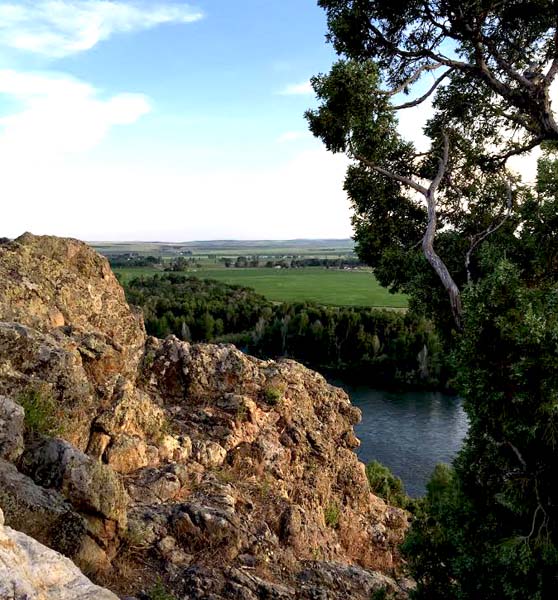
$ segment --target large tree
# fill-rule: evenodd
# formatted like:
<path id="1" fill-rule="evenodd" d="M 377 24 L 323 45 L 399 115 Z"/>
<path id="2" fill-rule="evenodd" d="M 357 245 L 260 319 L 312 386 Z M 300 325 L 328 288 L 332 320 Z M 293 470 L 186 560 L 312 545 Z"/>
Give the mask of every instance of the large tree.
<path id="1" fill-rule="evenodd" d="M 558 168 L 553 149 L 558 139 L 558 128 L 551 101 L 551 86 L 558 71 L 558 10 L 556 2 L 481 1 L 449 2 L 346 0 L 319 0 L 328 17 L 329 37 L 341 57 L 329 73 L 312 79 L 320 107 L 307 113 L 311 129 L 332 152 L 344 152 L 353 160 L 344 183 L 355 210 L 353 219 L 358 250 L 385 285 L 410 292 L 413 305 L 428 310 L 446 328 L 453 318 L 452 352 L 457 384 L 470 419 L 470 432 L 453 469 L 438 471 L 407 542 L 407 552 L 420 597 L 452 599 L 542 599 L 555 597 L 558 571 L 558 490 L 555 473 L 558 457 L 558 327 L 556 319 L 558 303 Z M 422 153 L 397 130 L 397 113 L 431 100 L 435 113 L 424 128 L 432 146 Z M 509 158 L 543 147 L 536 186 L 524 183 L 508 169 Z"/>
<path id="2" fill-rule="evenodd" d="M 359 251 L 376 269 L 381 282 L 394 288 L 413 292 L 408 264 L 418 244 L 449 296 L 456 325 L 461 326 L 461 286 L 475 276 L 474 255 L 481 244 L 507 223 L 510 231 L 514 213 L 521 200 L 521 190 L 505 166 L 509 157 L 529 151 L 545 140 L 558 140 L 558 127 L 551 108 L 550 87 L 558 71 L 556 5 L 552 2 L 392 2 L 361 0 L 319 0 L 328 15 L 329 38 L 342 58 L 328 74 L 315 77 L 312 84 L 321 102 L 319 109 L 307 113 L 311 129 L 334 152 L 345 152 L 356 161 L 348 172 L 346 187 L 355 207 L 354 225 Z M 425 103 L 434 94 L 435 115 L 426 129 L 433 143 L 429 152 L 417 152 L 411 142 L 400 137 L 395 127 L 397 112 Z M 429 73 L 442 73 L 421 93 Z M 398 100 L 403 93 L 411 93 L 408 101 Z"/>

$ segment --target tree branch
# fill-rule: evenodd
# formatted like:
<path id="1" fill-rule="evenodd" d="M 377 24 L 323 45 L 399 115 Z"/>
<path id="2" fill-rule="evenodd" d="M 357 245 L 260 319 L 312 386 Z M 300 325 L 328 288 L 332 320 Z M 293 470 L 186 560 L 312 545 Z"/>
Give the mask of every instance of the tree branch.
<path id="1" fill-rule="evenodd" d="M 416 82 L 424 72 L 428 71 L 432 71 L 444 66 L 439 63 L 437 64 L 426 64 L 419 68 L 409 77 L 396 88 L 386 91 L 380 91 L 380 94 L 385 95 L 390 97 L 402 92 L 410 85 Z"/>
<path id="2" fill-rule="evenodd" d="M 406 186 L 410 187 L 421 194 L 426 195 L 427 189 L 409 178 L 389 171 L 373 163 L 361 155 L 354 153 L 354 157 L 360 162 L 364 164 L 378 173 L 393 179 Z"/>
<path id="3" fill-rule="evenodd" d="M 417 183 L 411 179 L 392 172 L 377 165 L 360 155 L 352 154 L 355 158 L 373 170 L 402 184 L 413 189 L 423 195 L 427 200 L 428 223 L 422 241 L 422 246 L 424 255 L 440 279 L 449 296 L 450 304 L 456 325 L 461 328 L 462 309 L 460 291 L 444 262 L 434 249 L 434 240 L 437 228 L 437 218 L 436 195 L 439 186 L 446 172 L 449 159 L 449 141 L 448 134 L 443 135 L 443 151 L 439 161 L 438 171 L 427 188 Z"/>
<path id="4" fill-rule="evenodd" d="M 419 105 L 431 95 L 437 88 L 444 79 L 455 69 L 449 68 L 440 76 L 436 79 L 434 83 L 428 91 L 423 95 L 417 99 L 409 102 L 398 105 L 392 106 L 393 110 L 400 110 L 413 107 Z"/>
<path id="5" fill-rule="evenodd" d="M 422 243 L 423 253 L 437 274 L 449 295 L 451 308 L 457 328 L 461 329 L 462 323 L 462 308 L 460 291 L 458 287 L 445 264 L 436 252 L 434 248 L 434 241 L 437 229 L 437 213 L 436 192 L 445 174 L 449 158 L 449 139 L 446 133 L 443 138 L 443 154 L 439 161 L 439 166 L 438 171 L 431 183 L 425 195 L 427 201 L 428 217 L 428 222 Z"/>

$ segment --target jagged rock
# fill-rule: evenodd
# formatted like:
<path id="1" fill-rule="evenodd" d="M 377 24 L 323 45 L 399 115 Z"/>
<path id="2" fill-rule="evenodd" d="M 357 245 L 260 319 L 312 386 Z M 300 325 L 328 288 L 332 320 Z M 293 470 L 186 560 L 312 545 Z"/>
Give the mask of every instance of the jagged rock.
<path id="1" fill-rule="evenodd" d="M 407 513 L 392 507 L 370 493 L 364 469 L 352 450 L 359 445 L 352 428 L 361 416 L 343 391 L 329 385 L 322 376 L 293 361 L 263 361 L 246 355 L 230 345 L 190 344 L 171 336 L 164 341 L 148 338 L 105 261 L 79 241 L 27 236 L 0 247 L 0 302 L 0 393 L 20 404 L 42 401 L 52 414 L 27 432 L 26 447 L 17 464 L 34 480 L 0 464 L 0 498 L 32 498 L 18 518 L 29 518 L 31 534 L 41 536 L 36 526 L 44 516 L 44 542 L 54 545 L 53 529 L 64 514 L 81 527 L 73 552 L 92 571 L 113 566 L 112 581 L 120 593 L 141 595 L 161 576 L 177 598 L 227 599 L 330 600 L 344 597 L 342 589 L 354 590 L 354 600 L 367 600 L 383 581 L 393 592 L 398 586 L 380 572 L 397 573 L 401 563 L 397 548 L 408 525 Z M 0 403 L 0 451 L 13 460 L 18 458 L 21 427 L 14 424 L 15 438 L 5 430 L 12 413 Z M 10 523 L 17 512 L 7 511 Z"/>
<path id="2" fill-rule="evenodd" d="M 18 472 L 15 466 L 0 459 L 0 506 L 3 507 L 7 524 L 22 531 L 43 543 L 73 558 L 78 554 L 86 534 L 85 520 L 79 515 L 75 511 L 62 495 L 55 491 L 41 487 L 35 484 L 32 479 Z"/>
<path id="3" fill-rule="evenodd" d="M 131 311 L 125 300 L 123 291 L 111 270 L 107 260 L 94 252 L 85 244 L 76 240 L 34 235 L 26 233 L 10 244 L 0 246 L 0 281 L 4 282 L 0 290 L 0 321 L 16 322 L 46 333 L 58 328 L 68 327 L 82 352 L 86 369 L 95 384 L 111 388 L 115 379 L 121 375 L 133 377 L 142 355 L 145 336 L 141 316 Z"/>
<path id="4" fill-rule="evenodd" d="M 308 563 L 297 577 L 301 597 L 307 599 L 320 598 L 320 600 L 363 599 L 373 598 L 375 593 L 385 592 L 385 597 L 395 600 L 406 600 L 409 589 L 402 586 L 389 577 L 379 572 L 370 572 L 357 566 L 328 562 L 314 561 Z"/>
<path id="5" fill-rule="evenodd" d="M 192 454 L 194 459 L 205 467 L 209 468 L 221 466 L 225 459 L 227 452 L 222 446 L 212 441 L 198 440 L 193 445 L 193 449 Z"/>
<path id="6" fill-rule="evenodd" d="M 361 416 L 343 391 L 327 384 L 323 377 L 293 361 L 262 361 L 246 355 L 230 345 L 189 344 L 171 336 L 164 341 L 149 339 L 148 346 L 151 360 L 141 379 L 152 396 L 170 405 L 176 429 L 194 439 L 192 458 L 209 470 L 218 469 L 218 475 L 237 483 L 237 490 L 241 498 L 250 497 L 248 504 L 258 505 L 259 525 L 252 522 L 254 517 L 243 508 L 240 515 L 247 531 L 255 531 L 264 521 L 282 540 L 299 559 L 311 559 L 317 550 L 330 560 L 352 559 L 374 568 L 392 568 L 408 520 L 404 511 L 392 508 L 370 493 L 363 465 L 359 463 L 353 451 L 355 440 L 351 427 Z M 279 390 L 280 401 L 271 406 L 267 400 L 268 390 Z M 338 522 L 326 525 L 325 512 L 337 513 Z M 280 522 L 284 514 L 291 514 L 290 523 Z M 204 478 L 205 484 L 211 487 L 211 478 Z"/>
<path id="7" fill-rule="evenodd" d="M 24 446 L 24 411 L 22 407 L 11 399 L 5 396 L 0 396 L 0 458 L 13 462 L 21 456 Z"/>
<path id="8" fill-rule="evenodd" d="M 164 411 L 152 401 L 146 393 L 136 387 L 128 380 L 120 378 L 117 383 L 112 400 L 112 406 L 107 410 L 101 413 L 94 423 L 94 428 L 107 434 L 112 437 L 122 434 L 132 435 L 150 440 L 159 440 L 163 434 L 162 429 L 167 421 Z"/>
<path id="9" fill-rule="evenodd" d="M 140 470 L 128 485 L 128 490 L 131 497 L 137 502 L 147 504 L 161 503 L 176 498 L 182 488 L 182 484 L 180 480 L 171 468 L 160 469 L 152 468 Z"/>
<path id="10" fill-rule="evenodd" d="M 209 569 L 197 566 L 191 567 L 181 573 L 181 577 L 184 581 L 184 591 L 189 600 L 259 600 L 263 598 L 273 600 L 370 600 L 376 594 L 380 597 L 390 598 L 394 600 L 404 600 L 409 590 L 401 587 L 392 579 L 380 573 L 372 573 L 358 567 L 333 563 L 310 562 L 298 576 L 293 585 L 284 585 L 274 582 L 267 581 L 256 575 L 251 568 L 244 569 L 230 568 Z"/>
<path id="11" fill-rule="evenodd" d="M 148 457 L 146 443 L 141 439 L 136 437 L 125 435 L 120 435 L 108 448 L 103 454 L 108 465 L 116 471 L 120 473 L 130 473 L 148 465 L 150 461 Z"/>
<path id="12" fill-rule="evenodd" d="M 117 596 L 108 590 L 100 588 L 87 579 L 71 561 L 58 553 L 42 545 L 34 539 L 20 532 L 4 526 L 4 517 L 0 508 L 0 597 L 4 600 L 82 600 L 118 600 Z"/>
<path id="13" fill-rule="evenodd" d="M 57 332 L 53 335 L 42 333 L 34 329 L 15 323 L 0 322 L 0 393 L 8 395 L 17 402 L 33 393 L 43 405 L 42 413 L 53 421 L 58 432 L 80 449 L 85 449 L 88 442 L 91 422 L 95 415 L 97 402 L 93 387 L 83 366 L 82 359 L 73 341 L 61 332 Z"/>
<path id="14" fill-rule="evenodd" d="M 22 471 L 43 487 L 59 490 L 78 512 L 86 516 L 90 532 L 107 547 L 111 545 L 118 533 L 125 529 L 127 522 L 127 514 L 128 496 L 118 475 L 107 465 L 100 464 L 78 450 L 65 441 L 58 439 L 44 439 L 27 448 L 21 460 Z"/>

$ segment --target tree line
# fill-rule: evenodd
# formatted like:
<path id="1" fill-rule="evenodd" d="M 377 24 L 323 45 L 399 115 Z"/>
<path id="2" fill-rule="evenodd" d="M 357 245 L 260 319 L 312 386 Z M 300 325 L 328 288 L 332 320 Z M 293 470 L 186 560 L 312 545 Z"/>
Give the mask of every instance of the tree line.
<path id="1" fill-rule="evenodd" d="M 159 275 L 132 279 L 125 287 L 128 301 L 143 308 L 147 333 L 161 338 L 173 334 L 186 341 L 201 342 L 231 342 L 249 353 L 262 358 L 290 357 L 316 369 L 328 370 L 356 381 L 380 387 L 438 387 L 448 378 L 441 345 L 432 325 L 425 319 L 405 313 L 361 307 L 340 307 L 322 306 L 307 302 L 287 303 L 273 303 L 248 288 L 171 273 Z"/>

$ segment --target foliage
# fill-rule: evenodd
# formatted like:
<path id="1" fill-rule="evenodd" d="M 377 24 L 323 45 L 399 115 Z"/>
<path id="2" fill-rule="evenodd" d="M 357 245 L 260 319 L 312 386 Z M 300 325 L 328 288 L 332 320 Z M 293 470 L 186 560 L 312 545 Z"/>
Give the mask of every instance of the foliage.
<path id="1" fill-rule="evenodd" d="M 324 518 L 326 526 L 332 528 L 336 528 L 338 527 L 341 514 L 341 509 L 337 503 L 332 503 L 324 508 Z"/>
<path id="2" fill-rule="evenodd" d="M 56 402 L 50 393 L 44 391 L 39 389 L 29 389 L 18 396 L 17 401 L 23 408 L 25 414 L 24 419 L 27 430 L 33 434 L 39 434 L 53 436 L 57 435 L 60 431 L 61 426 L 58 418 Z"/>
<path id="3" fill-rule="evenodd" d="M 372 60 L 389 89 L 409 92 L 424 71 L 434 72 L 437 76 L 433 91 L 445 81 L 462 83 L 451 88 L 453 110 L 444 113 L 458 126 L 473 112 L 477 121 L 469 136 L 478 139 L 483 147 L 496 142 L 510 150 L 518 145 L 518 133 L 524 133 L 526 144 L 538 138 L 557 139 L 558 129 L 547 108 L 549 88 L 557 69 L 555 4 L 550 0 L 529 0 L 521 3 L 488 1 L 463 3 L 459 0 L 436 2 L 425 0 L 405 0 L 395 3 L 382 0 L 318 0 L 318 4 L 326 11 L 330 40 L 339 54 L 358 62 Z"/>
<path id="4" fill-rule="evenodd" d="M 275 387 L 270 386 L 265 389 L 264 393 L 264 397 L 266 402 L 271 405 L 276 405 L 280 402 L 283 397 L 283 394 L 281 390 Z"/>
<path id="5" fill-rule="evenodd" d="M 553 597 L 558 561 L 558 485 L 553 473 L 558 460 L 558 376 L 558 289 L 555 284 L 541 287 L 526 285 L 517 266 L 505 259 L 495 265 L 493 274 L 467 290 L 464 333 L 454 354 L 459 388 L 465 399 L 471 426 L 466 444 L 455 463 L 455 474 L 443 476 L 438 472 L 429 486 L 423 517 L 417 520 L 407 541 L 407 551 L 414 575 L 419 583 L 418 598 L 526 598 L 541 599 Z"/>
<path id="6" fill-rule="evenodd" d="M 149 600 L 176 600 L 175 596 L 167 590 L 167 589 L 164 585 L 160 579 L 155 585 L 149 592 L 148 597 L 149 595 Z"/>
<path id="7" fill-rule="evenodd" d="M 366 475 L 372 492 L 376 495 L 384 499 L 388 504 L 405 509 L 411 509 L 413 502 L 405 492 L 403 482 L 391 472 L 389 468 L 376 461 L 372 461 L 366 465 Z"/>
<path id="8" fill-rule="evenodd" d="M 373 267 L 380 282 L 411 295 L 410 308 L 433 317 L 443 330 L 445 347 L 452 352 L 453 370 L 470 422 L 470 432 L 453 468 L 438 467 L 429 485 L 427 497 L 418 505 L 415 520 L 404 549 L 417 584 L 418 599 L 544 599 L 554 597 L 558 567 L 558 486 L 553 475 L 558 457 L 558 359 L 557 216 L 558 165 L 551 153 L 558 139 L 558 125 L 551 103 L 550 87 L 558 72 L 558 34 L 554 1 L 500 2 L 345 0 L 318 0 L 328 17 L 329 39 L 341 57 L 330 73 L 312 79 L 320 106 L 306 114 L 312 130 L 332 152 L 346 152 L 353 161 L 344 184 L 355 208 L 354 225 L 359 256 Z M 421 103 L 433 93 L 433 115 L 424 130 L 432 144 L 427 152 L 419 152 L 397 130 L 396 112 Z M 537 186 L 524 184 L 505 166 L 508 158 L 541 145 L 545 154 L 539 164 Z M 413 87 L 426 72 L 436 72 L 436 79 L 425 95 L 419 96 Z M 409 102 L 395 100 L 412 90 Z M 452 301 L 453 327 L 446 292 Z"/>
<path id="9" fill-rule="evenodd" d="M 119 254 L 107 254 L 107 257 L 112 268 L 125 267 L 151 267 L 161 265 L 162 261 L 161 257 L 150 256 L 144 256 L 134 253 L 123 253 Z"/>
<path id="10" fill-rule="evenodd" d="M 172 333 L 185 340 L 198 341 L 222 341 L 231 342 L 254 355 L 266 358 L 289 356 L 315 368 L 330 369 L 354 379 L 369 381 L 377 385 L 401 387 L 407 385 L 430 386 L 438 384 L 446 378 L 439 341 L 431 325 L 426 320 L 407 314 L 363 308 L 343 307 L 327 307 L 306 303 L 286 303 L 279 305 L 271 302 L 249 289 L 217 282 L 170 274 L 132 280 L 126 287 L 127 299 L 143 308 L 147 332 L 160 338 Z M 418 357 L 426 347 L 427 363 L 421 364 Z"/>

